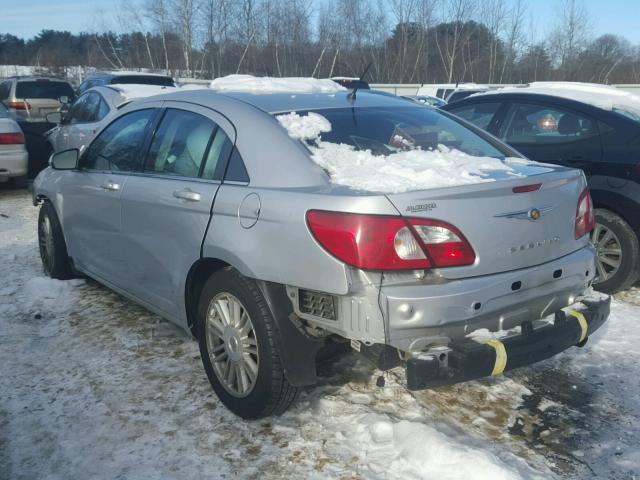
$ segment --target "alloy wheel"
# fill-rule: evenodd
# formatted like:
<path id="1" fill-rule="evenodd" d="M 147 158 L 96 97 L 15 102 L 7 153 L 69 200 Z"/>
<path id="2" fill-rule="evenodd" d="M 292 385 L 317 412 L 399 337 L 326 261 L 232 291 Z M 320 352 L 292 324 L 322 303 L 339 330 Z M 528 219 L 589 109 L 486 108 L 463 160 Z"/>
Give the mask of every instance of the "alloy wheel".
<path id="1" fill-rule="evenodd" d="M 227 392 L 236 397 L 247 397 L 255 387 L 258 375 L 259 359 L 258 347 L 254 329 L 249 313 L 242 303 L 232 294 L 224 292 L 215 296 L 209 304 L 206 320 L 205 328 L 207 347 L 215 375 Z"/>
<path id="2" fill-rule="evenodd" d="M 614 232 L 603 224 L 597 223 L 591 235 L 591 241 L 597 251 L 596 268 L 596 278 L 595 283 L 601 283 L 613 277 L 618 271 L 621 265 L 622 257 L 622 249 L 620 241 Z"/>

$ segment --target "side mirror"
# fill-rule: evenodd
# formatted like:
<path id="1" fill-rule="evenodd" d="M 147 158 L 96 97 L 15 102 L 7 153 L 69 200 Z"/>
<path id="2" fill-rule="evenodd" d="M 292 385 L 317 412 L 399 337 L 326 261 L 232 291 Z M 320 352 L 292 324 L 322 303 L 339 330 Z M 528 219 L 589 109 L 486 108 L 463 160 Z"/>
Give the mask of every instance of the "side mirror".
<path id="1" fill-rule="evenodd" d="M 79 149 L 70 149 L 55 153 L 51 156 L 50 163 L 53 169 L 60 170 L 71 170 L 76 169 L 78 165 L 79 153 Z"/>
<path id="2" fill-rule="evenodd" d="M 62 122 L 62 113 L 60 112 L 51 112 L 45 115 L 45 117 L 48 123 L 57 124 L 63 123 Z"/>

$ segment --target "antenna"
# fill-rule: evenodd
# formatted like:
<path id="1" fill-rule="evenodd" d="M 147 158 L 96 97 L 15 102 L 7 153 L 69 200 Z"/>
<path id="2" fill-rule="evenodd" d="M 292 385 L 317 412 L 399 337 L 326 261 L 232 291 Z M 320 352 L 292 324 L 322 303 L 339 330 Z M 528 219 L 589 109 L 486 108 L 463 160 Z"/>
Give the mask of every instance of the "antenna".
<path id="1" fill-rule="evenodd" d="M 356 93 L 359 87 L 356 85 L 352 91 L 347 95 L 347 99 L 354 101 L 356 98 Z M 373 62 L 369 62 L 365 69 L 359 78 L 359 82 L 363 81 L 370 68 Z"/>

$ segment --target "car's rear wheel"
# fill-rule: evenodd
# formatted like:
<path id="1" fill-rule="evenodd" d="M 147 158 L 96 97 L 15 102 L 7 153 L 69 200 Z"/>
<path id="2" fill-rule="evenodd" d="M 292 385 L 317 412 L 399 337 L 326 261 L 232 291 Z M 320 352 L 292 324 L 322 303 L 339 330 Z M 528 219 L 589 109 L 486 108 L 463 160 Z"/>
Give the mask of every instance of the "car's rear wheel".
<path id="1" fill-rule="evenodd" d="M 606 209 L 595 209 L 596 224 L 591 236 L 591 240 L 597 251 L 595 288 L 606 293 L 613 293 L 630 287 L 638 278 L 639 273 L 640 249 L 638 238 L 632 228 L 618 215 Z"/>
<path id="2" fill-rule="evenodd" d="M 61 226 L 57 215 L 54 208 L 49 202 L 45 202 L 41 207 L 38 218 L 38 237 L 39 249 L 44 271 L 46 275 L 56 279 L 68 279 L 72 277 L 72 270 L 70 261 L 68 257 L 66 246 Z"/>
<path id="3" fill-rule="evenodd" d="M 204 367 L 212 387 L 224 405 L 236 414 L 244 418 L 258 418 L 284 412 L 296 398 L 300 390 L 289 383 L 285 375 L 276 338 L 275 322 L 266 301 L 255 281 L 248 279 L 232 268 L 214 273 L 204 285 L 198 307 L 198 336 L 201 355 Z"/>

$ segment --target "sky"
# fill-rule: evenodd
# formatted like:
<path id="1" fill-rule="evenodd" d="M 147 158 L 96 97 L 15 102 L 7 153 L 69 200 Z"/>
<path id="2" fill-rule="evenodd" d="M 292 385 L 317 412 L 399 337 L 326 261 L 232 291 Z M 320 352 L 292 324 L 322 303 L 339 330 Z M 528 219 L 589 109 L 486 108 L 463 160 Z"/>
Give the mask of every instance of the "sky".
<path id="1" fill-rule="evenodd" d="M 67 30 L 73 32 L 102 30 L 95 23 L 96 13 L 100 8 L 106 11 L 112 10 L 122 4 L 120 0 L 0 0 L 0 33 L 9 33 L 24 38 L 31 38 L 43 29 Z M 614 33 L 624 37 L 634 44 L 640 44 L 640 0 L 578 0 L 584 3 L 591 17 L 592 31 L 595 36 L 606 33 Z M 555 22 L 559 0 L 525 0 L 532 23 L 537 37 L 543 38 Z M 511 3 L 515 0 L 504 0 Z"/>

